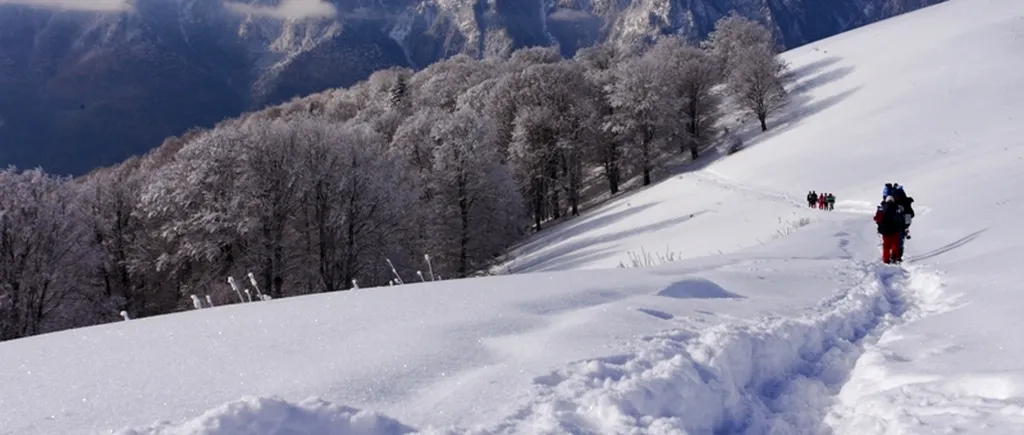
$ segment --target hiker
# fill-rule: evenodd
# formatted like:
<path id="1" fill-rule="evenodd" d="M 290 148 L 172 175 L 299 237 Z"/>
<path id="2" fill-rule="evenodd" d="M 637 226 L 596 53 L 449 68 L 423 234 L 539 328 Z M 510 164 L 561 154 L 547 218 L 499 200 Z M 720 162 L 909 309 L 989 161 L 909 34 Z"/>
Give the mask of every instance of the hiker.
<path id="1" fill-rule="evenodd" d="M 819 195 L 818 200 L 818 208 L 819 210 L 823 210 L 825 209 L 825 205 L 826 197 L 825 193 L 823 193 Z"/>
<path id="2" fill-rule="evenodd" d="M 828 193 L 826 197 L 827 210 L 832 211 L 834 210 L 835 198 L 834 194 L 830 193 Z"/>
<path id="3" fill-rule="evenodd" d="M 902 207 L 896 203 L 894 198 L 890 195 L 879 205 L 874 216 L 874 220 L 877 225 L 877 230 L 882 238 L 882 262 L 887 264 L 902 261 L 900 249 L 901 240 L 905 227 L 905 219 Z"/>
<path id="4" fill-rule="evenodd" d="M 883 189 L 882 194 L 883 201 L 884 201 L 886 197 L 890 196 L 891 192 L 893 188 L 893 183 L 886 183 Z"/>
<path id="5" fill-rule="evenodd" d="M 808 192 L 807 198 L 808 204 L 810 208 L 814 208 L 815 205 L 817 201 L 817 194 L 812 190 Z"/>

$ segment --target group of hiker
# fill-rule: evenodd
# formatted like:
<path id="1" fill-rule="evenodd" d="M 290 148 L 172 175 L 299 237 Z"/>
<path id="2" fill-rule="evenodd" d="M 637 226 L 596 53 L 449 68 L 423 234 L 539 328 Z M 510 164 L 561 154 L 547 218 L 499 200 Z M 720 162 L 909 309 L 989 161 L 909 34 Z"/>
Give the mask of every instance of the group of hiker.
<path id="1" fill-rule="evenodd" d="M 808 194 L 806 198 L 808 202 L 809 207 L 813 208 L 817 208 L 821 210 L 834 210 L 835 196 L 831 193 L 823 193 L 819 194 L 812 190 Z"/>
<path id="2" fill-rule="evenodd" d="M 882 201 L 877 207 L 874 217 L 878 232 L 882 239 L 882 261 L 887 264 L 902 263 L 905 241 L 911 238 L 909 231 L 910 226 L 915 214 L 912 205 L 914 199 L 906 194 L 903 186 L 895 182 L 885 184 L 882 193 Z M 808 192 L 806 199 L 809 207 L 824 210 L 834 210 L 835 196 L 831 193 L 818 193 L 812 190 Z"/>
<path id="3" fill-rule="evenodd" d="M 893 182 L 885 185 L 882 192 L 883 200 L 877 208 L 874 218 L 878 232 L 882 238 L 882 262 L 888 264 L 901 263 L 906 239 L 910 239 L 909 228 L 915 214 L 911 204 L 915 201 L 905 193 L 903 186 Z"/>

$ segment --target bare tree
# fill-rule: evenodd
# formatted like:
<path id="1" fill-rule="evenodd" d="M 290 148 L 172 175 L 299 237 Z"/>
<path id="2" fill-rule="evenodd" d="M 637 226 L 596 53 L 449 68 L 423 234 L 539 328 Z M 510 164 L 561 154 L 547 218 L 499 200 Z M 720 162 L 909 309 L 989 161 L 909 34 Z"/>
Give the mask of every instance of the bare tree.
<path id="1" fill-rule="evenodd" d="M 367 267 L 385 260 L 388 245 L 397 243 L 408 212 L 416 195 L 416 189 L 399 154 L 386 151 L 384 138 L 366 124 L 326 125 L 309 120 L 294 126 L 304 133 L 300 148 L 303 159 L 301 171 L 304 175 L 301 192 L 301 200 L 308 224 L 306 234 L 320 288 L 325 292 L 348 288 L 354 278 L 366 283 L 375 282 Z"/>
<path id="2" fill-rule="evenodd" d="M 609 129 L 622 137 L 627 143 L 626 156 L 635 168 L 642 174 L 644 187 L 652 183 L 651 174 L 654 161 L 659 149 L 659 141 L 671 136 L 674 128 L 673 115 L 679 112 L 678 106 L 680 102 L 669 96 L 667 86 L 659 73 L 659 65 L 656 60 L 646 56 L 620 64 L 616 71 L 616 81 L 612 86 L 609 101 L 615 112 L 608 125 Z"/>
<path id="3" fill-rule="evenodd" d="M 778 109 L 786 104 L 787 94 L 784 85 L 784 77 L 787 68 L 786 64 L 767 48 L 762 46 L 752 46 L 739 51 L 742 58 L 730 72 L 728 79 L 728 85 L 731 92 L 741 105 L 752 113 L 758 120 L 762 131 L 768 131 L 767 118 Z"/>
<path id="4" fill-rule="evenodd" d="M 435 147 L 431 183 L 438 196 L 429 205 L 433 211 L 432 238 L 435 246 L 441 249 L 441 258 L 452 265 L 455 276 L 464 277 L 483 262 L 500 254 L 520 235 L 518 228 L 521 223 L 521 204 L 516 199 L 516 188 L 510 167 L 501 163 L 496 147 L 496 134 L 492 123 L 471 109 L 460 109 L 437 125 L 432 133 L 439 145 Z"/>
<path id="5" fill-rule="evenodd" d="M 613 44 L 600 44 L 579 50 L 574 60 L 584 68 L 587 79 L 600 96 L 595 102 L 593 109 L 601 125 L 611 125 L 614 115 L 614 110 L 610 102 L 611 94 L 616 77 L 615 73 L 617 65 L 635 54 L 631 51 L 624 51 L 619 47 Z M 602 129 L 595 130 L 595 134 L 592 139 L 594 152 L 602 166 L 604 175 L 608 183 L 609 190 L 612 195 L 618 194 L 622 177 L 623 141 L 621 137 L 615 134 L 609 129 Z"/>
<path id="6" fill-rule="evenodd" d="M 734 11 L 715 22 L 715 28 L 702 43 L 718 61 L 718 65 L 724 72 L 734 69 L 737 63 L 744 58 L 743 50 L 752 47 L 764 47 L 774 53 L 778 53 L 778 46 L 769 28 L 753 20 L 741 16 Z"/>
<path id="7" fill-rule="evenodd" d="M 786 70 L 786 65 L 778 56 L 778 47 L 770 31 L 766 26 L 733 13 L 717 22 L 705 45 L 719 60 L 719 64 L 725 72 L 728 87 L 730 92 L 742 106 L 751 112 L 758 119 L 762 131 L 767 131 L 767 117 L 783 105 L 786 99 L 786 94 L 783 84 L 783 76 Z"/>
<path id="8" fill-rule="evenodd" d="M 681 152 L 689 151 L 692 159 L 697 159 L 699 147 L 714 135 L 715 124 L 720 116 L 720 96 L 713 90 L 721 81 L 721 74 L 711 56 L 703 50 L 688 44 L 683 38 L 676 36 L 668 36 L 660 39 L 645 55 L 658 69 L 659 78 L 675 101 L 671 106 L 678 110 L 678 120 L 671 127 L 674 141 L 678 143 Z"/>
<path id="9" fill-rule="evenodd" d="M 135 212 L 139 205 L 139 196 L 143 181 L 136 172 L 141 162 L 137 158 L 128 161 L 117 167 L 96 171 L 83 180 L 84 204 L 87 208 L 96 243 L 103 253 L 103 263 L 98 270 L 99 278 L 105 294 L 114 304 L 117 312 L 124 310 L 134 316 L 147 314 L 148 308 L 154 301 L 148 300 L 146 284 L 131 266 L 138 257 L 143 234 L 146 229 L 143 222 Z"/>
<path id="10" fill-rule="evenodd" d="M 0 341 L 99 322 L 117 315 L 113 310 L 105 314 L 96 310 L 96 305 L 110 308 L 90 278 L 100 266 L 100 254 L 93 243 L 87 217 L 81 213 L 80 192 L 64 180 L 44 174 L 41 170 L 20 171 L 11 168 L 0 172 Z"/>

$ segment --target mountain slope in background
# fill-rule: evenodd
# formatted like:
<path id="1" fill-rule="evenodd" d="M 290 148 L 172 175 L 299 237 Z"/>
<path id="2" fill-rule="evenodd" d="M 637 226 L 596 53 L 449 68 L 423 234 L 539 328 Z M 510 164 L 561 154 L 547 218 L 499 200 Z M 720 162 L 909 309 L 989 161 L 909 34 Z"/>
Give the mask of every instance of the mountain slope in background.
<path id="1" fill-rule="evenodd" d="M 771 24 L 783 45 L 792 47 L 943 0 L 384 0 L 380 1 L 333 0 L 331 13 L 298 20 L 258 13 L 276 2 L 258 0 L 227 4 L 220 0 L 135 0 L 129 10 L 62 10 L 25 6 L 36 0 L 0 1 L 0 165 L 41 166 L 50 172 L 80 174 L 98 166 L 115 163 L 159 145 L 164 138 L 296 96 L 355 83 L 374 71 L 393 66 L 418 68 L 462 52 L 473 56 L 502 55 L 522 46 L 558 45 L 566 56 L 580 48 L 605 40 L 620 41 L 678 32 L 697 38 L 705 36 L 719 18 L 734 10 Z"/>

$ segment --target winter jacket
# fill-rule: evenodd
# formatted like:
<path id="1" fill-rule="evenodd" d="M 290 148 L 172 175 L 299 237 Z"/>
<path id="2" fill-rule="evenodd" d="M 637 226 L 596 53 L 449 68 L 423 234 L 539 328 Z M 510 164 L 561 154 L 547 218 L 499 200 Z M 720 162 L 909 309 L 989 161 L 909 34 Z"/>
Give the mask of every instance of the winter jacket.
<path id="1" fill-rule="evenodd" d="M 902 232 L 905 228 L 905 220 L 903 210 L 901 206 L 894 202 L 892 203 L 883 203 L 877 209 L 874 218 L 878 229 L 878 233 L 885 235 L 897 234 Z"/>

